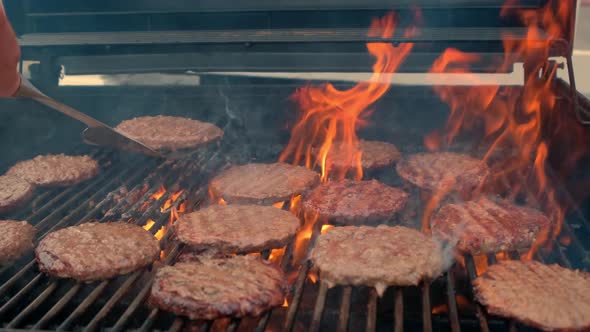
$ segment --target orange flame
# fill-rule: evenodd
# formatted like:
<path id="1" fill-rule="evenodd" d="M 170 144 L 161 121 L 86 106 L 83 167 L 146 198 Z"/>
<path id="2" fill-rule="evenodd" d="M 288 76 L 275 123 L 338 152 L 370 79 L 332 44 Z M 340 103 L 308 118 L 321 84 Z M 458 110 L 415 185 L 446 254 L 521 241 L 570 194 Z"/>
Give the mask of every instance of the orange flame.
<path id="1" fill-rule="evenodd" d="M 298 216 L 300 212 L 301 208 L 301 195 L 297 195 L 293 197 L 292 197 L 290 201 L 290 206 L 289 210 L 293 215 Z"/>
<path id="2" fill-rule="evenodd" d="M 553 222 L 552 229 L 539 237 L 527 257 L 532 257 L 532 253 L 549 239 L 555 238 L 561 230 L 564 215 L 564 211 L 557 201 L 555 191 L 547 177 L 545 165 L 549 155 L 549 143 L 542 133 L 544 113 L 553 111 L 557 99 L 551 88 L 551 82 L 555 69 L 551 72 L 546 72 L 552 39 L 564 36 L 567 32 L 568 27 L 567 23 L 570 18 L 572 1 L 549 1 L 546 6 L 539 10 L 523 10 L 515 11 L 507 5 L 514 1 L 508 0 L 502 11 L 502 16 L 517 15 L 528 29 L 524 41 L 509 35 L 504 36 L 505 60 L 495 69 L 502 71 L 509 68 L 516 59 L 527 59 L 530 67 L 525 78 L 525 84 L 519 96 L 517 89 L 494 86 L 436 86 L 435 90 L 443 101 L 449 104 L 451 110 L 445 132 L 446 143 L 450 144 L 461 130 L 477 128 L 478 124 L 483 123 L 484 137 L 492 139 L 492 143 L 483 160 L 487 162 L 499 148 L 507 148 L 514 152 L 510 159 L 497 162 L 491 169 L 498 169 L 491 176 L 492 182 L 500 184 L 510 184 L 512 198 L 522 194 L 537 201 Z M 447 49 L 434 63 L 431 69 L 432 73 L 464 73 L 477 85 L 478 78 L 470 72 L 470 65 L 480 60 L 479 56 L 465 53 L 455 49 Z M 435 133 L 428 136 L 425 141 L 429 148 L 438 148 L 436 139 L 441 134 Z M 549 35 L 549 40 L 544 39 L 541 28 Z M 524 188 L 534 188 L 534 192 L 525 192 Z M 543 69 L 545 78 L 538 76 Z"/>
<path id="3" fill-rule="evenodd" d="M 310 271 L 308 274 L 308 276 L 309 280 L 311 280 L 315 285 L 316 281 L 317 283 L 318 277 L 315 271 Z"/>
<path id="4" fill-rule="evenodd" d="M 155 223 L 156 222 L 151 219 L 148 219 L 145 225 L 143 226 L 142 226 L 145 230 L 149 231 L 153 226 Z"/>
<path id="5" fill-rule="evenodd" d="M 156 191 L 151 197 L 156 200 L 162 199 L 161 198 L 166 192 L 166 187 L 165 189 L 164 185 L 161 185 L 158 191 Z"/>
<path id="6" fill-rule="evenodd" d="M 312 213 L 304 213 L 304 224 L 301 230 L 297 234 L 295 240 L 293 262 L 292 260 L 293 265 L 299 264 L 305 257 L 307 248 L 312 235 L 314 226 L 318 219 L 318 214 Z"/>
<path id="7" fill-rule="evenodd" d="M 477 256 L 473 256 L 474 261 L 477 275 L 479 276 L 487 270 L 488 264 L 487 256 L 485 255 L 475 255 Z"/>
<path id="8" fill-rule="evenodd" d="M 228 205 L 228 204 L 223 198 L 219 198 L 218 200 L 218 204 L 221 205 Z"/>
<path id="9" fill-rule="evenodd" d="M 301 112 L 300 117 L 293 129 L 291 139 L 278 160 L 283 161 L 290 160 L 297 165 L 304 161 L 306 168 L 320 167 L 322 181 L 327 181 L 329 172 L 334 172 L 334 178 L 343 179 L 352 168 L 356 179 L 362 179 L 362 169 L 360 161 L 361 153 L 358 148 L 358 139 L 355 131 L 366 123 L 365 119 L 370 115 L 369 107 L 384 94 L 388 91 L 393 74 L 408 55 L 413 47 L 413 43 L 405 43 L 396 47 L 388 43 L 367 43 L 367 48 L 370 54 L 376 58 L 373 68 L 373 75 L 369 81 L 362 82 L 347 90 L 339 90 L 330 83 L 326 83 L 320 86 L 306 86 L 297 90 L 292 97 L 297 103 Z M 393 14 L 389 14 L 379 19 L 374 19 L 367 35 L 375 37 L 391 38 L 395 32 L 396 24 Z M 334 142 L 340 142 L 343 146 L 343 154 L 348 158 L 343 164 L 352 166 L 332 170 L 327 157 Z M 414 29 L 407 29 L 406 35 L 414 33 Z"/>
<path id="10" fill-rule="evenodd" d="M 276 249 L 272 249 L 269 256 L 268 260 L 271 262 L 276 263 L 280 261 L 284 255 L 286 248 L 287 247 L 283 247 L 283 248 Z"/>
<path id="11" fill-rule="evenodd" d="M 335 227 L 332 225 L 324 224 L 326 225 L 322 225 L 321 229 L 320 234 L 324 234 L 329 230 Z"/>
<path id="12" fill-rule="evenodd" d="M 455 298 L 459 311 L 465 311 L 473 307 L 472 303 L 464 296 L 460 294 L 456 294 Z M 448 306 L 446 303 L 437 306 L 432 309 L 432 314 L 440 314 L 447 313 L 448 311 Z"/>
<path id="13" fill-rule="evenodd" d="M 278 202 L 272 205 L 274 207 L 280 209 L 282 209 L 285 203 L 285 201 L 281 201 L 283 202 Z"/>
<path id="14" fill-rule="evenodd" d="M 186 206 L 187 202 L 186 201 L 182 202 L 179 206 L 178 211 L 180 213 L 185 213 L 186 211 Z"/>
<path id="15" fill-rule="evenodd" d="M 166 232 L 166 226 L 162 226 L 154 235 L 154 236 L 157 240 L 161 240 L 162 239 Z"/>
<path id="16" fill-rule="evenodd" d="M 282 305 L 282 307 L 288 307 L 289 305 L 287 298 L 285 296 L 284 301 Z"/>

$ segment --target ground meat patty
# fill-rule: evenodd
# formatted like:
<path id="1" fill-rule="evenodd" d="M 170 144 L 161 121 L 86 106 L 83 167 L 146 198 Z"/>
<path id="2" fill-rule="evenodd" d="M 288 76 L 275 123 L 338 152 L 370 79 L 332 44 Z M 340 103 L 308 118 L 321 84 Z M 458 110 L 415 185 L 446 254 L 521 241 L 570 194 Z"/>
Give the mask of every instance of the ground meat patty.
<path id="1" fill-rule="evenodd" d="M 134 118 L 130 120 L 125 120 L 115 127 L 115 129 L 141 142 L 154 149 L 166 151 L 195 148 L 213 141 L 219 140 L 223 135 L 223 130 L 212 124 L 192 119 L 180 117 L 159 115 L 157 116 L 146 116 Z"/>
<path id="2" fill-rule="evenodd" d="M 377 141 L 370 141 L 360 140 L 357 148 L 361 153 L 361 165 L 364 170 L 376 169 L 388 166 L 398 161 L 402 157 L 396 146 L 390 143 Z M 355 151 L 350 149 L 346 149 L 343 144 L 336 142 L 331 147 L 327 157 L 327 163 L 329 167 L 333 167 L 339 169 L 356 166 L 356 160 L 350 156 L 350 153 Z M 318 153 L 316 149 L 314 153 Z"/>
<path id="3" fill-rule="evenodd" d="M 130 272 L 150 264 L 158 258 L 160 250 L 158 241 L 149 232 L 138 226 L 121 222 L 111 223 L 87 223 L 62 229 L 51 233 L 41 240 L 35 251 L 40 270 L 49 274 L 59 277 L 87 281 L 102 279 L 106 279 Z"/>
<path id="4" fill-rule="evenodd" d="M 337 285 L 374 286 L 381 295 L 388 286 L 400 286 L 417 285 L 421 280 L 434 278 L 441 274 L 443 269 L 443 260 L 441 248 L 438 242 L 416 230 L 399 226 L 392 227 L 383 225 L 377 227 L 355 226 L 334 227 L 319 237 L 317 242 L 311 253 L 311 259 L 314 265 L 320 272 L 320 278 L 331 286 Z"/>
<path id="5" fill-rule="evenodd" d="M 590 274 L 584 272 L 571 270 L 555 265 L 547 265 L 534 261 L 502 261 L 490 267 L 488 271 L 474 281 L 475 295 L 477 300 L 485 306 L 490 314 L 506 317 L 513 318 L 531 326 L 548 331 L 558 330 L 579 331 L 589 331 L 590 325 Z"/>
<path id="6" fill-rule="evenodd" d="M 441 208 L 431 219 L 432 236 L 452 242 L 458 240 L 456 247 L 462 252 L 474 254 L 493 253 L 530 247 L 540 230 L 549 226 L 550 220 L 539 211 L 534 209 L 515 205 L 503 200 L 496 202 L 487 198 L 481 198 L 476 200 L 457 204 L 449 204 Z"/>
<path id="7" fill-rule="evenodd" d="M 27 181 L 13 175 L 7 175 L 3 176 L 0 176 L 0 213 L 6 212 L 21 205 L 31 197 L 34 189 L 34 186 Z"/>
<path id="8" fill-rule="evenodd" d="M 285 279 L 282 272 L 270 263 L 253 257 L 245 256 L 237 256 L 232 258 L 203 258 L 199 262 L 179 263 L 161 268 L 157 273 L 151 291 L 150 302 L 160 308 L 178 315 L 185 316 L 193 320 L 202 319 L 212 320 L 222 317 L 233 317 L 256 316 L 269 309 L 283 303 L 284 295 Z"/>
<path id="9" fill-rule="evenodd" d="M 399 175 L 420 188 L 431 191 L 435 191 L 444 187 L 444 184 L 450 180 L 455 180 L 454 187 L 456 192 L 469 192 L 476 188 L 483 182 L 489 171 L 488 167 L 482 161 L 463 154 L 448 152 L 441 152 L 439 153 L 424 153 L 412 155 L 398 162 L 396 166 Z"/>
<path id="10" fill-rule="evenodd" d="M 351 224 L 365 222 L 384 221 L 392 218 L 395 213 L 404 208 L 408 198 L 408 194 L 401 190 L 393 187 L 388 186 L 375 180 L 363 181 L 342 180 L 324 183 L 315 189 L 304 199 L 303 208 L 305 212 L 313 212 L 318 213 L 320 218 L 326 219 L 339 224 Z"/>
<path id="11" fill-rule="evenodd" d="M 33 249 L 33 239 L 36 232 L 34 227 L 24 221 L 6 220 L 0 220 L 0 264 L 9 262 L 17 259 L 29 250 Z"/>
<path id="12" fill-rule="evenodd" d="M 19 177 L 35 185 L 42 186 L 64 186 L 76 184 L 89 179 L 97 175 L 99 171 L 99 164 L 89 156 L 70 156 L 62 154 L 54 155 L 41 155 L 29 160 L 19 162 L 8 170 L 7 174 Z"/>
<path id="13" fill-rule="evenodd" d="M 319 183 L 319 174 L 300 166 L 295 166 L 283 163 L 275 163 L 269 164 L 255 163 L 232 167 L 223 172 L 212 180 L 210 184 L 211 193 L 216 197 L 220 197 L 230 203 L 234 203 L 271 204 L 290 199 L 294 195 L 304 193 L 315 186 Z"/>
<path id="14" fill-rule="evenodd" d="M 283 247 L 293 238 L 299 227 L 299 219 L 289 212 L 269 206 L 245 205 L 214 205 L 199 211 L 183 215 L 179 219 L 176 224 L 176 233 L 179 240 L 196 250 L 215 249 L 222 252 L 228 253 L 257 252 L 267 249 Z"/>

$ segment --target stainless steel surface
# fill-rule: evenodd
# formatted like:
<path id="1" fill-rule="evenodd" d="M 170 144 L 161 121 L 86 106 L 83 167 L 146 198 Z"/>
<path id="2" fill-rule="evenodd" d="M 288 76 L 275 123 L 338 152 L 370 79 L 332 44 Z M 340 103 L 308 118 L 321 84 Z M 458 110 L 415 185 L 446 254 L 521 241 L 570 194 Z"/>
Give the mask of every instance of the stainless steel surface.
<path id="1" fill-rule="evenodd" d="M 29 98 L 47 106 L 52 109 L 81 122 L 89 126 L 83 133 L 84 142 L 92 145 L 107 146 L 128 151 L 135 152 L 154 157 L 162 157 L 158 152 L 139 142 L 117 131 L 103 123 L 89 116 L 55 100 L 44 94 L 35 87 L 25 78 L 21 76 L 21 83 L 18 91 L 16 92 L 15 97 L 25 98 Z"/>

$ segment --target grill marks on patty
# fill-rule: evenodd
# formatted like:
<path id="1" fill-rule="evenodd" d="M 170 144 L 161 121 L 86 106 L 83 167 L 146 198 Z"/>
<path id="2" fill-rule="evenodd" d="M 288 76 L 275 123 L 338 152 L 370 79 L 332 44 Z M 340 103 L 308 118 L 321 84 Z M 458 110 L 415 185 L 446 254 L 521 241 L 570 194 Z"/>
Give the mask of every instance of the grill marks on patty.
<path id="1" fill-rule="evenodd" d="M 478 301 L 485 306 L 490 314 L 516 319 L 526 324 L 546 331 L 555 330 L 564 330 L 587 331 L 590 327 L 590 274 L 584 272 L 571 270 L 555 265 L 547 265 L 534 261 L 502 261 L 490 267 L 483 275 L 474 280 L 475 295 Z"/>
<path id="2" fill-rule="evenodd" d="M 363 181 L 341 180 L 343 181 L 333 181 L 322 184 L 314 190 L 304 199 L 303 206 L 304 211 L 318 213 L 320 218 L 324 218 L 336 223 L 343 224 L 350 224 L 366 222 L 385 221 L 392 218 L 395 213 L 404 208 L 409 196 L 408 194 L 401 190 L 384 184 L 375 180 Z"/>
<path id="3" fill-rule="evenodd" d="M 139 117 L 124 121 L 115 127 L 115 129 L 138 141 L 139 141 L 156 150 L 174 150 L 195 148 L 208 143 L 221 139 L 223 135 L 223 130 L 212 124 L 188 118 L 171 116 L 157 115 L 159 116 L 147 116 Z"/>
<path id="4" fill-rule="evenodd" d="M 12 175 L 25 180 L 32 184 L 40 186 L 66 186 L 76 184 L 84 181 L 96 176 L 99 172 L 99 164 L 88 155 L 78 156 L 70 156 L 62 154 L 54 155 L 50 154 L 48 155 L 41 155 L 29 160 L 19 162 L 8 170 L 7 175 Z"/>
<path id="5" fill-rule="evenodd" d="M 431 225 L 433 236 L 452 242 L 458 238 L 457 248 L 463 252 L 474 254 L 494 253 L 502 251 L 509 251 L 529 247 L 534 241 L 539 232 L 550 225 L 550 220 L 539 211 L 531 208 L 514 205 L 507 201 L 501 200 L 496 202 L 487 198 L 481 198 L 476 200 L 457 204 L 449 204 L 441 208 L 432 218 Z"/>
<path id="6" fill-rule="evenodd" d="M 51 233 L 41 240 L 35 251 L 40 270 L 54 276 L 65 278 L 71 278 L 82 281 L 88 281 L 111 278 L 121 274 L 125 274 L 150 264 L 159 258 L 160 249 L 158 241 L 149 232 L 138 226 L 121 222 L 111 223 L 87 223 L 62 229 Z"/>
<path id="7" fill-rule="evenodd" d="M 399 226 L 392 227 L 383 225 L 375 227 L 362 226 L 358 227 L 354 226 L 334 227 L 319 237 L 317 242 L 311 253 L 311 259 L 315 267 L 319 269 L 321 279 L 331 286 L 338 285 L 370 286 L 376 288 L 381 296 L 387 286 L 403 286 L 416 285 L 424 279 L 433 279 L 442 273 L 443 267 L 443 259 L 440 246 L 438 242 L 416 230 Z"/>
<path id="8" fill-rule="evenodd" d="M 282 304 L 284 298 L 285 278 L 282 272 L 270 263 L 253 257 L 245 256 L 238 256 L 231 258 L 201 258 L 198 262 L 178 263 L 173 266 L 167 266 L 158 270 L 151 291 L 150 302 L 160 308 L 178 315 L 185 316 L 193 320 L 202 319 L 210 320 L 225 317 L 233 317 L 256 316 L 269 309 Z"/>
<path id="9" fill-rule="evenodd" d="M 319 184 L 319 174 L 304 167 L 291 165 L 284 163 L 274 163 L 270 164 L 256 163 L 253 163 L 244 165 L 231 167 L 214 178 L 210 184 L 210 189 L 214 196 L 222 198 L 229 203 L 252 204 L 271 204 L 290 199 L 294 195 L 305 193 L 310 189 Z"/>
<path id="10" fill-rule="evenodd" d="M 287 211 L 267 206 L 245 205 L 214 205 L 198 211 L 183 215 L 179 219 L 176 224 L 176 233 L 179 240 L 193 249 L 200 250 L 213 249 L 225 253 L 238 253 L 255 252 L 285 246 L 295 235 L 299 227 L 299 219 Z"/>
<path id="11" fill-rule="evenodd" d="M 34 190 L 34 186 L 25 180 L 13 175 L 0 176 L 0 213 L 3 213 L 13 209 L 19 206 L 29 199 L 32 195 Z"/>
<path id="12" fill-rule="evenodd" d="M 0 220 L 0 265 L 17 259 L 29 250 L 33 249 L 33 239 L 36 232 L 35 228 L 26 222 L 25 221 L 7 220 Z"/>

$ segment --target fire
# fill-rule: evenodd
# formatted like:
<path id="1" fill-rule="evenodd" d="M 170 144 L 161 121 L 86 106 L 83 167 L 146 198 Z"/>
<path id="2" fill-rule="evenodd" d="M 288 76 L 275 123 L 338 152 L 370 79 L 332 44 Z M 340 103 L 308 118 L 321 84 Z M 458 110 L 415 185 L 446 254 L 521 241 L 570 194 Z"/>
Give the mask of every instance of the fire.
<path id="1" fill-rule="evenodd" d="M 297 216 L 300 214 L 301 208 L 301 195 L 297 195 L 293 197 L 292 197 L 290 201 L 290 206 L 289 210 L 293 215 Z"/>
<path id="2" fill-rule="evenodd" d="M 182 189 L 178 191 L 177 192 L 170 195 L 170 198 L 167 199 L 162 207 L 160 207 L 160 211 L 163 212 L 169 209 L 172 205 L 180 196 L 184 191 Z"/>
<path id="3" fill-rule="evenodd" d="M 161 240 L 166 233 L 166 226 L 162 226 L 154 235 L 154 236 L 157 240 Z"/>
<path id="4" fill-rule="evenodd" d="M 322 225 L 320 234 L 324 234 L 329 230 L 335 227 L 332 225 L 324 224 L 326 225 Z"/>
<path id="5" fill-rule="evenodd" d="M 144 226 L 142 226 L 145 230 L 149 231 L 153 226 L 155 223 L 156 222 L 151 219 L 148 219 L 148 220 Z"/>
<path id="6" fill-rule="evenodd" d="M 279 202 L 272 205 L 274 207 L 280 209 L 282 209 L 285 204 L 285 201 L 281 201 L 283 202 Z"/>
<path id="7" fill-rule="evenodd" d="M 294 252 L 293 261 L 293 265 L 298 264 L 305 258 L 306 250 L 312 235 L 314 226 L 318 219 L 318 215 L 313 213 L 304 213 L 304 224 L 301 230 L 297 234 L 295 240 Z"/>
<path id="8" fill-rule="evenodd" d="M 159 189 L 150 197 L 156 200 L 160 200 L 164 195 L 166 192 L 166 187 L 165 189 L 164 185 L 161 185 Z"/>
<path id="9" fill-rule="evenodd" d="M 460 294 L 456 294 L 455 299 L 456 299 L 457 307 L 460 311 L 466 311 L 472 308 L 472 303 L 464 296 Z M 431 313 L 434 314 L 440 314 L 447 313 L 448 311 L 448 306 L 446 303 L 437 306 L 432 309 Z"/>
<path id="10" fill-rule="evenodd" d="M 289 305 L 287 298 L 285 296 L 284 301 L 282 305 L 282 307 L 288 307 Z"/>
<path id="11" fill-rule="evenodd" d="M 163 250 L 161 250 L 160 253 L 160 260 L 163 261 L 166 257 L 165 251 Z"/>
<path id="12" fill-rule="evenodd" d="M 272 249 L 269 256 L 268 260 L 271 262 L 275 263 L 280 262 L 285 253 L 286 247 L 281 248 L 277 249 Z"/>
<path id="13" fill-rule="evenodd" d="M 491 142 L 490 147 L 483 159 L 484 162 L 492 161 L 496 164 L 489 165 L 496 171 L 488 179 L 495 184 L 510 184 L 510 197 L 524 195 L 530 202 L 537 202 L 553 222 L 551 229 L 545 232 L 545 236 L 538 237 L 537 242 L 526 257 L 530 258 L 535 250 L 559 234 L 564 217 L 564 212 L 557 200 L 555 191 L 547 175 L 546 164 L 551 151 L 550 139 L 542 135 L 543 122 L 549 113 L 554 111 L 556 97 L 551 88 L 551 79 L 556 69 L 547 72 L 547 62 L 550 54 L 551 40 L 564 36 L 569 31 L 568 21 L 573 9 L 571 7 L 572 1 L 550 1 L 540 10 L 525 10 L 515 11 L 508 5 L 515 0 L 508 0 L 502 11 L 502 16 L 517 16 L 527 28 L 526 40 L 521 41 L 508 35 L 504 36 L 505 60 L 496 66 L 497 71 L 508 69 L 517 58 L 530 60 L 526 72 L 525 83 L 520 94 L 518 89 L 495 86 L 436 86 L 435 90 L 441 99 L 450 106 L 450 113 L 444 133 L 435 132 L 425 139 L 426 146 L 430 149 L 439 149 L 443 143 L 449 145 L 461 130 L 477 129 L 480 123 L 484 125 L 483 138 Z M 447 49 L 433 64 L 430 71 L 434 73 L 461 73 L 470 78 L 474 84 L 478 83 L 477 77 L 470 72 L 470 65 L 479 61 L 479 56 L 462 52 L 456 49 Z M 501 149 L 508 149 L 512 152 L 509 160 L 493 161 L 492 156 Z M 549 41 L 543 39 L 540 27 L 551 37 Z M 539 76 L 541 70 L 545 71 L 543 77 Z M 534 192 L 525 191 L 532 187 Z"/>
<path id="14" fill-rule="evenodd" d="M 186 211 L 186 206 L 187 202 L 185 201 L 180 204 L 178 209 L 178 213 L 185 213 Z"/>
<path id="15" fill-rule="evenodd" d="M 360 127 L 366 125 L 366 119 L 371 113 L 370 106 L 389 90 L 392 75 L 414 47 L 412 43 L 404 43 L 396 47 L 389 43 L 366 43 L 367 48 L 370 54 L 376 58 L 373 68 L 373 75 L 369 81 L 362 82 L 347 90 L 339 90 L 329 82 L 319 86 L 306 86 L 299 89 L 292 95 L 292 99 L 297 103 L 301 113 L 298 121 L 293 128 L 291 138 L 287 146 L 280 156 L 280 161 L 290 160 L 297 165 L 303 162 L 307 168 L 320 167 L 322 181 L 327 181 L 329 172 L 332 178 L 343 179 L 352 170 L 356 179 L 362 179 L 361 152 L 358 148 L 358 138 L 355 131 Z M 392 13 L 373 21 L 367 35 L 388 38 L 393 37 L 396 27 L 396 22 Z M 343 164 L 352 166 L 342 169 L 331 169 L 327 157 L 330 152 L 334 141 L 343 144 L 344 154 L 349 159 Z M 409 35 L 414 33 L 414 29 L 409 29 L 404 32 Z"/>
<path id="16" fill-rule="evenodd" d="M 225 205 L 229 204 L 222 198 L 219 198 L 218 200 L 218 204 L 221 205 Z"/>
<path id="17" fill-rule="evenodd" d="M 485 255 L 475 255 L 477 256 L 473 256 L 474 261 L 477 275 L 479 276 L 487 270 L 488 264 L 487 256 Z"/>
<path id="18" fill-rule="evenodd" d="M 308 277 L 310 281 L 315 284 L 316 282 L 317 284 L 318 277 L 315 271 L 311 271 L 308 273 Z"/>

